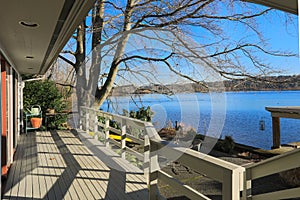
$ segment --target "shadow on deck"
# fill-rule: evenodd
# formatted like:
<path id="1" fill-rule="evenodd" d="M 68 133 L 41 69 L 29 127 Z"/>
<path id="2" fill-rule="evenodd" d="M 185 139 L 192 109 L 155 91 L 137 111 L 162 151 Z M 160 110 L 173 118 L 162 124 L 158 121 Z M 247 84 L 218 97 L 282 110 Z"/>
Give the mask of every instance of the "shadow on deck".
<path id="1" fill-rule="evenodd" d="M 4 199 L 103 199 L 147 199 L 148 195 L 146 179 L 142 171 L 122 159 L 107 148 L 98 144 L 96 149 L 85 137 L 85 146 L 75 134 L 69 131 L 57 131 L 45 132 L 39 131 L 20 136 L 19 143 L 15 157 L 15 161 L 10 170 L 8 178 L 4 186 L 2 197 Z M 92 152 L 88 147 L 92 148 Z"/>

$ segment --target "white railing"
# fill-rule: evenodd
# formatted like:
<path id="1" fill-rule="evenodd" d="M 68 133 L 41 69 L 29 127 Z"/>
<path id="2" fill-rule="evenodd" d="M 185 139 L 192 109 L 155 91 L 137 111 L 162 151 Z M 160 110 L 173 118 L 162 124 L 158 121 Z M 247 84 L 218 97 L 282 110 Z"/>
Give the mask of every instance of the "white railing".
<path id="1" fill-rule="evenodd" d="M 107 146 L 114 145 L 120 148 L 121 152 L 121 157 L 126 159 L 126 153 L 130 154 L 143 163 L 143 169 L 146 176 L 149 190 L 149 199 L 159 199 L 159 195 L 157 186 L 158 180 L 163 181 L 184 195 L 192 199 L 210 199 L 189 186 L 182 183 L 170 175 L 160 169 L 158 159 L 160 157 L 176 157 L 177 161 L 199 173 L 204 174 L 208 177 L 218 181 L 222 183 L 222 199 L 258 199 L 281 199 L 296 198 L 300 196 L 300 187 L 253 195 L 251 188 L 253 180 L 273 174 L 300 167 L 300 148 L 263 161 L 243 167 L 227 162 L 223 160 L 188 149 L 179 147 L 174 145 L 170 145 L 161 139 L 151 123 L 142 121 L 89 108 L 81 107 L 80 128 L 88 134 L 92 134 Z M 126 146 L 126 138 L 137 144 L 143 145 L 144 151 L 138 152 Z M 110 138 L 111 133 L 121 136 L 119 141 Z M 110 125 L 113 121 L 118 126 L 117 128 Z"/>
<path id="2" fill-rule="evenodd" d="M 157 160 L 159 156 L 164 157 L 178 157 L 177 161 L 199 173 L 204 174 L 208 177 L 218 181 L 222 183 L 222 199 L 240 199 L 240 192 L 243 188 L 243 180 L 244 168 L 240 166 L 225 161 L 193 150 L 180 147 L 170 147 L 163 142 L 155 139 L 150 139 L 150 150 L 151 154 L 150 161 L 150 180 L 154 180 L 150 184 L 150 188 L 151 198 L 155 194 L 157 179 L 161 180 L 191 199 L 209 199 L 209 198 L 197 191 L 188 186 L 181 183 L 170 175 L 159 169 Z"/>
<path id="3" fill-rule="evenodd" d="M 271 199 L 285 199 L 296 198 L 300 196 L 300 187 L 282 190 L 266 193 L 256 195 L 252 195 L 251 187 L 252 185 L 252 180 L 263 177 L 281 172 L 288 170 L 293 169 L 300 167 L 300 149 L 295 149 L 295 150 L 282 154 L 254 164 L 250 165 L 246 167 L 246 171 L 243 197 L 246 199 L 260 200 Z"/>
<path id="4" fill-rule="evenodd" d="M 149 199 L 159 199 L 159 194 L 157 184 L 159 180 L 165 182 L 184 195 L 192 199 L 209 199 L 209 198 L 197 191 L 181 182 L 160 169 L 158 161 L 158 157 L 162 156 L 167 158 L 170 156 L 178 155 L 177 160 L 182 164 L 196 171 L 222 183 L 222 198 L 227 200 L 236 199 L 240 199 L 240 192 L 244 189 L 243 182 L 244 173 L 245 169 L 243 167 L 230 163 L 223 160 L 188 149 L 184 149 L 179 147 L 166 145 L 167 143 L 161 139 L 151 123 L 130 118 L 85 107 L 81 107 L 80 128 L 89 134 L 93 134 L 96 138 L 106 144 L 107 148 L 112 144 L 118 146 L 121 150 L 121 157 L 126 159 L 126 152 L 134 156 L 138 159 L 144 161 L 144 171 L 149 181 L 147 181 L 149 190 Z M 144 152 L 143 154 L 126 147 L 126 138 L 131 140 L 136 143 L 144 145 Z M 120 142 L 110 138 L 110 132 L 121 136 Z M 119 128 L 111 127 L 110 123 L 114 122 Z"/>

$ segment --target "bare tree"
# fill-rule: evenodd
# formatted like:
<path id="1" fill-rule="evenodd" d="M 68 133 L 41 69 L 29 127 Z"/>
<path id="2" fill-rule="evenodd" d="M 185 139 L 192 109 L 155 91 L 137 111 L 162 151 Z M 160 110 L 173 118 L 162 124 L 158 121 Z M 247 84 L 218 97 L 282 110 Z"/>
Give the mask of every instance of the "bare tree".
<path id="1" fill-rule="evenodd" d="M 85 100 L 83 104 L 92 104 L 91 98 L 96 97 L 97 107 L 101 105 L 111 92 L 116 80 L 124 80 L 127 84 L 146 83 L 158 83 L 163 82 L 157 75 L 160 68 L 164 68 L 173 76 L 205 86 L 205 80 L 215 80 L 209 76 L 213 73 L 221 77 L 229 79 L 245 78 L 258 80 L 262 77 L 277 72 L 275 68 L 263 58 L 270 56 L 295 56 L 294 53 L 274 50 L 268 45 L 259 26 L 258 19 L 277 16 L 276 11 L 240 1 L 228 0 L 169 0 L 165 1 L 149 0 L 129 0 L 125 1 L 97 0 L 95 5 L 91 12 L 91 20 L 82 23 L 78 28 L 74 37 L 77 41 L 75 51 L 67 50 L 62 53 L 71 53 L 76 58 L 74 63 L 62 55 L 61 58 L 73 66 L 77 75 L 77 85 L 76 89 L 78 97 Z M 91 45 L 91 53 L 89 59 L 85 60 L 87 44 Z M 144 42 L 137 44 L 132 38 L 133 34 L 140 42 L 142 37 Z M 233 29 L 240 30 L 242 35 L 235 34 Z M 130 52 L 128 48 L 136 46 L 138 47 Z M 86 37 L 92 37 L 92 41 L 88 42 Z M 204 70 L 196 67 L 206 65 Z M 287 19 L 294 17 L 286 14 Z M 155 43 L 149 47 L 150 42 Z M 153 49 L 155 45 L 160 47 Z M 165 50 L 159 50 L 163 46 Z M 204 71 L 209 69 L 211 73 Z"/>

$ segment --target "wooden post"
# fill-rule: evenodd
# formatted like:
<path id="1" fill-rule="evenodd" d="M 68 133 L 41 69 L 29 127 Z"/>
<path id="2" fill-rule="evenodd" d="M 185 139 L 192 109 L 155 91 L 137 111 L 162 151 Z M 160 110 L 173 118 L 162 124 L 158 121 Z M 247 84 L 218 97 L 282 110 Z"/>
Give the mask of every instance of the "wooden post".
<path id="1" fill-rule="evenodd" d="M 236 170 L 225 170 L 223 173 L 222 192 L 222 199 L 225 200 L 239 200 L 240 198 L 240 191 L 241 191 L 240 187 L 239 172 Z"/>
<path id="2" fill-rule="evenodd" d="M 90 130 L 89 125 L 89 117 L 90 119 L 89 114 L 90 116 L 89 110 L 86 110 L 85 117 L 85 130 L 88 135 Z"/>
<path id="3" fill-rule="evenodd" d="M 82 107 L 78 108 L 80 109 L 79 112 L 79 129 L 82 130 L 83 130 L 83 108 Z"/>
<path id="4" fill-rule="evenodd" d="M 144 163 L 143 165 L 144 175 L 146 178 L 146 182 L 148 186 L 150 186 L 149 183 L 149 170 L 150 162 L 149 158 L 150 154 L 150 144 L 149 137 L 150 136 L 146 135 L 144 137 Z"/>
<path id="5" fill-rule="evenodd" d="M 126 120 L 123 119 L 122 122 L 121 127 L 122 125 L 121 132 L 121 157 L 122 159 L 126 159 Z"/>
<path id="6" fill-rule="evenodd" d="M 95 113 L 94 118 L 94 138 L 98 140 L 99 139 L 98 130 L 98 118 L 97 113 L 98 112 L 94 111 L 94 115 Z"/>
<path id="7" fill-rule="evenodd" d="M 272 117 L 272 121 L 273 137 L 273 144 L 272 149 L 279 148 L 280 148 L 280 118 L 278 117 Z"/>
<path id="8" fill-rule="evenodd" d="M 149 199 L 152 200 L 156 200 L 158 197 L 158 172 L 159 168 L 158 157 L 158 151 L 157 153 L 158 148 L 157 144 L 151 143 L 151 140 L 150 143 L 150 164 L 149 171 L 150 171 L 148 180 L 149 184 L 148 186 L 149 192 Z"/>
<path id="9" fill-rule="evenodd" d="M 90 127 L 89 119 L 90 121 L 90 111 L 88 110 L 86 110 L 85 117 L 85 131 L 88 135 L 89 133 L 90 129 L 89 125 Z"/>
<path id="10" fill-rule="evenodd" d="M 107 118 L 105 118 L 105 125 L 104 130 L 105 128 L 104 132 L 105 130 L 105 146 L 108 147 L 109 147 L 109 119 Z"/>
<path id="11" fill-rule="evenodd" d="M 240 199 L 245 200 L 246 200 L 250 198 L 252 194 L 252 169 L 250 168 L 249 168 L 245 170 L 243 178 L 244 178 L 243 183 L 244 181 L 243 187 L 242 198 Z"/>

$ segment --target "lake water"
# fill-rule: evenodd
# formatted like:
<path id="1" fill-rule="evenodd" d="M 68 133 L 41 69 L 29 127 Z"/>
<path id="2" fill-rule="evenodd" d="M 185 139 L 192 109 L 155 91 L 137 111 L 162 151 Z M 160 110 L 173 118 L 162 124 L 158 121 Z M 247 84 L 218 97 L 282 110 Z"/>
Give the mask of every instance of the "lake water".
<path id="1" fill-rule="evenodd" d="M 140 107 L 143 101 L 143 106 L 150 106 L 154 112 L 153 123 L 157 129 L 164 127 L 169 121 L 176 122 L 174 121 L 182 122 L 187 127 L 194 127 L 200 133 L 216 137 L 220 137 L 224 138 L 225 135 L 231 135 L 236 142 L 261 148 L 268 149 L 272 146 L 272 125 L 271 116 L 269 112 L 265 110 L 266 106 L 300 106 L 300 91 L 257 91 L 253 92 L 240 92 L 208 93 L 180 94 L 168 97 L 157 94 L 149 94 L 141 96 L 141 98 L 117 97 L 111 99 L 113 104 L 106 103 L 101 107 L 104 111 L 108 110 L 122 115 L 122 109 L 132 110 L 136 110 L 136 104 Z M 281 142 L 283 144 L 295 141 L 300 141 L 300 120 L 294 119 L 287 119 L 281 118 Z M 266 129 L 260 130 L 260 121 L 263 121 Z"/>

